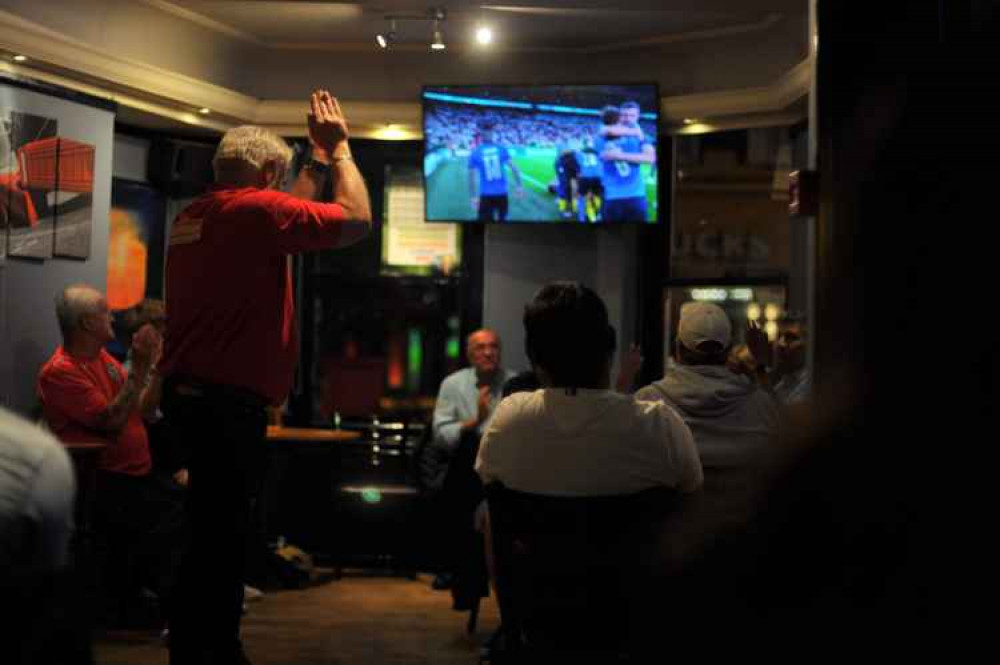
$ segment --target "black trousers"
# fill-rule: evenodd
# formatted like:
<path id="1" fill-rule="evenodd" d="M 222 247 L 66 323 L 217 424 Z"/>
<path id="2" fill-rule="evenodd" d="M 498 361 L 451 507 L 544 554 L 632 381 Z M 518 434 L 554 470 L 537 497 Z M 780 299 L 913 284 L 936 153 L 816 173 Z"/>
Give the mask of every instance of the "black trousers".
<path id="1" fill-rule="evenodd" d="M 489 589 L 483 536 L 474 529 L 473 521 L 475 510 L 484 496 L 483 486 L 474 466 L 480 443 L 479 436 L 473 432 L 466 432 L 462 436 L 449 465 L 442 489 L 442 499 L 446 506 L 446 521 L 450 537 L 446 540 L 454 575 L 452 586 L 453 610 L 470 610 L 480 598 L 489 596 Z"/>
<path id="2" fill-rule="evenodd" d="M 169 603 L 184 542 L 185 522 L 181 501 L 164 488 L 153 475 L 139 476 L 99 471 L 95 483 L 95 526 L 100 541 L 106 545 L 101 574 L 111 595 L 113 621 L 126 621 L 137 603 L 139 587 L 147 586 L 156 592 L 163 606 Z"/>
<path id="3" fill-rule="evenodd" d="M 181 566 L 169 616 L 171 665 L 208 662 L 223 663 L 230 662 L 241 649 L 239 637 L 248 544 L 253 532 L 254 503 L 259 493 L 265 469 L 267 416 L 264 405 L 243 398 L 225 389 L 205 385 L 198 395 L 177 388 L 177 383 L 167 380 L 162 406 L 180 445 L 184 446 L 189 472 L 189 485 L 186 504 L 190 538 Z"/>

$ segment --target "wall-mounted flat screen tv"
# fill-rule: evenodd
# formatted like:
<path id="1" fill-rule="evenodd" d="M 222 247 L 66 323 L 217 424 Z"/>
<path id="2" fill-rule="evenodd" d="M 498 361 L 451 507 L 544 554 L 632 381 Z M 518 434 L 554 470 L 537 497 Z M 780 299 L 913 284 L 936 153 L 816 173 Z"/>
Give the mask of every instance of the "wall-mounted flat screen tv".
<path id="1" fill-rule="evenodd" d="M 657 132 L 659 117 L 659 98 L 656 84 L 630 85 L 516 86 L 428 86 L 423 89 L 424 168 L 426 221 L 436 222 L 616 224 L 620 223 L 657 223 L 660 218 L 657 171 Z"/>

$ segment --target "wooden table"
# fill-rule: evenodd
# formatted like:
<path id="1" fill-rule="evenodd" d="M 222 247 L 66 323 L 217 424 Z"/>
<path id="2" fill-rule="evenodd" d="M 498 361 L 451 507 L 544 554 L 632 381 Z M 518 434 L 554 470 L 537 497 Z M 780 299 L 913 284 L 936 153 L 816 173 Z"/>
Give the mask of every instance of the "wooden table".
<path id="1" fill-rule="evenodd" d="M 257 505 L 257 523 L 260 535 L 267 543 L 280 534 L 275 529 L 282 528 L 277 523 L 282 515 L 288 516 L 287 492 L 290 488 L 285 479 L 293 465 L 293 459 L 298 460 L 297 466 L 314 466 L 317 472 L 329 466 L 337 454 L 337 447 L 344 443 L 358 441 L 362 435 L 358 432 L 344 430 L 267 426 L 267 440 L 271 447 L 260 500 Z M 300 458 L 307 454 L 307 463 Z"/>
<path id="2" fill-rule="evenodd" d="M 293 428 L 278 426 L 267 426 L 267 440 L 271 442 L 329 443 L 335 443 L 360 439 L 360 432 L 341 430 L 304 428 Z"/>
<path id="3" fill-rule="evenodd" d="M 383 456 L 390 451 L 402 455 L 403 443 L 393 441 L 391 436 L 371 440 L 369 431 L 285 428 L 272 426 L 268 428 L 267 438 L 271 445 L 268 476 L 261 504 L 260 524 L 265 538 L 269 541 L 282 534 L 306 550 L 334 558 L 335 578 L 340 576 L 341 567 L 350 560 L 356 564 L 355 550 L 347 545 L 352 542 L 359 553 L 368 547 L 378 563 L 377 568 L 389 567 L 412 578 L 415 574 L 415 558 L 410 550 L 412 538 L 409 529 L 413 526 L 418 490 L 401 482 L 362 478 L 355 473 L 345 477 L 344 456 L 368 455 Z M 381 436 L 385 430 L 395 432 L 397 427 L 383 423 L 378 430 Z M 335 539 L 326 533 L 332 529 L 340 529 Z"/>

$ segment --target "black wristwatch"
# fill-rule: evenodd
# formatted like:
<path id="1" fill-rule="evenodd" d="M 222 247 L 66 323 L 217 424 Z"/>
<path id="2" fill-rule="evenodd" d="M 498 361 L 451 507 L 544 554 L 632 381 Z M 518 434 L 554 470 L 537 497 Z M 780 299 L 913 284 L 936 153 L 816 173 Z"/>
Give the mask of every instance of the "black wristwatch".
<path id="1" fill-rule="evenodd" d="M 319 174 L 324 175 L 329 174 L 331 169 L 330 165 L 315 159 L 310 159 L 305 165 L 304 167 Z"/>

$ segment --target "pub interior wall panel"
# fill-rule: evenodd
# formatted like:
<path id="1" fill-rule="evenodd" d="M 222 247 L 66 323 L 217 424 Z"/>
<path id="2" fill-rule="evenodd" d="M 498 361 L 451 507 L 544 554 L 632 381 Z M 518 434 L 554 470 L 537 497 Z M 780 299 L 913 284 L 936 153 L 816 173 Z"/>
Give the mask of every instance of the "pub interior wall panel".
<path id="1" fill-rule="evenodd" d="M 10 183 L 16 150 L 13 146 L 28 134 L 39 139 L 58 137 L 93 146 L 89 241 L 80 241 L 75 259 L 37 257 L 26 259 L 21 255 L 37 251 L 39 255 L 50 257 L 57 242 L 50 226 L 46 242 L 29 245 L 22 243 L 16 224 L 11 226 L 6 248 L 18 248 L 18 252 L 10 252 L 2 261 L 4 298 L 0 302 L 0 392 L 0 401 L 29 416 L 37 406 L 34 385 L 39 368 L 61 342 L 54 310 L 54 297 L 69 283 L 87 283 L 104 292 L 106 287 L 114 112 L 85 102 L 67 99 L 34 89 L 15 86 L 0 79 L 0 184 Z M 73 192 L 74 196 L 63 196 L 58 187 L 44 188 L 55 184 L 57 173 L 53 171 L 47 182 L 44 171 L 29 173 L 29 199 L 51 217 L 64 204 L 86 192 Z M 11 200 L 18 192 L 0 186 L 0 204 L 4 204 L 4 217 L 11 217 Z M 51 130 L 37 118 L 53 120 Z M 23 194 L 18 199 L 18 204 L 25 201 Z"/>

